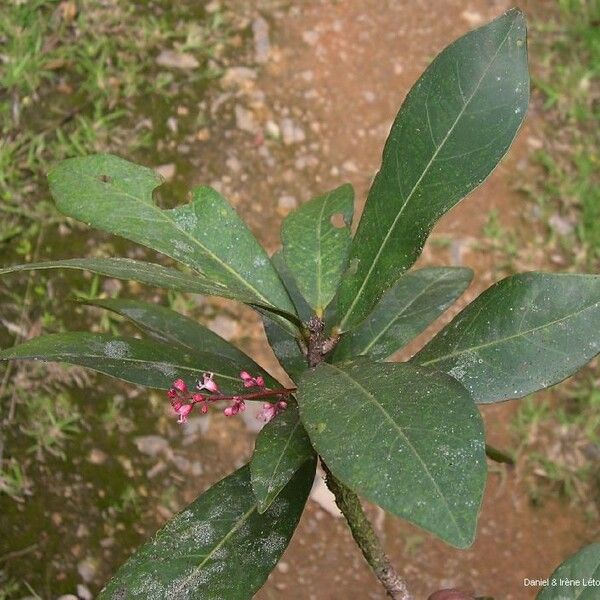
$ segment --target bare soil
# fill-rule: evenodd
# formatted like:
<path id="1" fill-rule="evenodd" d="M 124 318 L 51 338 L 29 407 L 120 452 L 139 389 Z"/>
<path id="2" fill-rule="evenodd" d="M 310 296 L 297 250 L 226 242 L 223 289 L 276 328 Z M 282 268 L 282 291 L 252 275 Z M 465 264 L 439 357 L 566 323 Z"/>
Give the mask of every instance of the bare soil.
<path id="1" fill-rule="evenodd" d="M 281 220 L 295 205 L 349 180 L 355 186 L 360 210 L 378 164 L 389 127 L 406 93 L 436 53 L 464 32 L 500 14 L 511 6 L 504 0 L 399 1 L 395 0 L 304 0 L 300 2 L 234 0 L 226 4 L 247 17 L 249 41 L 229 67 L 248 67 L 252 72 L 230 71 L 208 101 L 210 121 L 203 131 L 180 129 L 185 151 L 175 163 L 175 178 L 161 191 L 164 198 L 200 182 L 218 187 L 242 214 L 262 243 L 273 252 L 279 245 L 278 233 Z M 74 571 L 95 591 L 136 544 L 188 501 L 251 456 L 253 435 L 243 423 L 212 415 L 206 425 L 187 435 L 164 418 L 156 418 L 156 402 L 147 404 L 147 416 L 134 435 L 161 435 L 170 447 L 141 457 L 125 425 L 116 442 L 102 431 L 88 434 L 109 458 L 94 458 L 88 445 L 73 460 L 74 479 L 48 466 L 50 484 L 45 498 L 37 496 L 27 508 L 12 507 L 3 515 L 8 551 L 36 543 L 31 559 L 44 561 L 45 596 L 51 598 L 57 590 L 71 590 Z M 453 549 L 414 527 L 368 506 L 394 563 L 405 576 L 418 600 L 439 588 L 456 586 L 500 600 L 524 600 L 535 597 L 536 589 L 523 586 L 523 578 L 546 578 L 559 562 L 599 533 L 575 507 L 556 500 L 534 509 L 518 469 L 492 464 L 475 546 L 465 552 Z M 505 231 L 517 235 L 524 248 L 514 261 L 519 270 L 553 267 L 538 246 L 529 243 L 537 233 L 526 199 L 515 190 L 516 171 L 526 169 L 530 147 L 543 118 L 534 104 L 527 123 L 506 159 L 483 186 L 440 221 L 424 251 L 421 264 L 461 264 L 476 270 L 475 282 L 458 305 L 444 317 L 445 321 L 507 270 L 501 253 L 491 247 L 481 234 L 490 210 L 497 209 Z M 344 521 L 335 514 L 331 502 L 310 500 L 296 535 L 280 563 L 256 598 L 301 600 L 384 599 L 384 593 L 354 545 Z M 206 299 L 199 303 L 206 322 L 245 349 L 276 374 L 281 371 L 266 345 L 258 319 L 251 311 L 225 301 Z M 147 481 L 140 496 L 152 499 L 139 521 L 122 525 L 104 497 L 115 481 L 102 481 L 101 470 L 108 468 L 123 469 L 133 481 Z M 514 443 L 508 427 L 517 403 L 511 402 L 483 409 L 490 443 L 507 449 Z M 257 66 L 251 31 L 259 15 L 268 25 L 268 60 Z M 99 391 L 100 395 L 128 394 L 137 415 L 145 414 L 146 393 L 107 383 Z M 6 561 L 15 574 L 27 574 L 28 566 L 18 559 Z M 547 2 L 530 0 L 523 8 L 542 12 Z M 37 538 L 26 521 L 42 523 L 46 531 Z M 407 357 L 434 330 L 430 330 L 402 354 Z M 168 162 L 158 154 L 140 162 Z M 127 286 L 123 292 L 136 292 L 136 286 Z M 174 157 L 178 148 L 168 147 Z"/>

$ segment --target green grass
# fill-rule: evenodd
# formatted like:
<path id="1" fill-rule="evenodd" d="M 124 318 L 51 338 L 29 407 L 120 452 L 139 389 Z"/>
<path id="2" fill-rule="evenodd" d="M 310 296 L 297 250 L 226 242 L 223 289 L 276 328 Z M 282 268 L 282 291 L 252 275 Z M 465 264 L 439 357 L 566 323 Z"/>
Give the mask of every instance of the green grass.
<path id="1" fill-rule="evenodd" d="M 561 388 L 557 398 L 545 399 L 530 397 L 523 400 L 513 422 L 513 430 L 520 442 L 518 462 L 523 473 L 532 501 L 538 505 L 550 496 L 557 495 L 587 506 L 590 513 L 596 512 L 600 507 L 595 503 L 600 487 L 600 468 L 598 464 L 600 453 L 600 392 L 597 379 L 590 378 L 580 383 L 574 382 Z"/>
<path id="2" fill-rule="evenodd" d="M 229 23 L 219 11 L 206 19 L 197 6 L 185 2 L 153 4 L 154 12 L 141 3 L 119 2 L 103 3 L 87 0 L 72 3 L 55 0 L 25 0 L 21 2 L 6 2 L 0 4 L 0 39 L 3 45 L 0 66 L 0 186 L 0 244 L 24 233 L 23 220 L 44 218 L 37 210 L 48 210 L 39 200 L 46 200 L 45 174 L 50 166 L 66 157 L 101 151 L 114 151 L 127 156 L 156 145 L 152 131 L 139 125 L 148 116 L 142 113 L 160 101 L 167 104 L 180 100 L 178 82 L 184 81 L 188 91 L 221 73 L 215 65 L 228 44 Z M 200 67 L 184 73 L 158 67 L 155 58 L 165 48 L 193 54 Z M 78 8 L 73 13 L 67 8 L 71 5 Z"/>
<path id="3" fill-rule="evenodd" d="M 43 395 L 37 394 L 28 399 L 25 406 L 27 412 L 20 430 L 32 441 L 28 452 L 34 453 L 38 459 L 42 459 L 45 453 L 65 459 L 65 445 L 69 438 L 80 432 L 80 415 L 76 407 L 68 395 L 63 393 L 56 395 Z"/>
<path id="4" fill-rule="evenodd" d="M 534 99 L 538 114 L 544 121 L 540 148 L 533 153 L 534 175 L 521 186 L 535 203 L 542 222 L 549 223 L 544 241 L 544 254 L 561 254 L 568 270 L 597 272 L 600 260 L 600 0 L 557 0 L 552 10 L 539 19 L 530 19 L 531 28 Z M 530 496 L 537 504 L 552 495 L 558 495 L 583 504 L 596 513 L 599 506 L 590 507 L 589 499 L 598 496 L 600 471 L 597 465 L 600 452 L 600 394 L 598 390 L 597 367 L 592 367 L 572 380 L 556 388 L 551 398 L 527 398 L 521 402 L 512 426 L 520 445 L 519 463 L 523 470 Z M 570 225 L 561 232 L 551 225 L 553 219 Z"/>
<path id="5" fill-rule="evenodd" d="M 222 60 L 233 43 L 232 14 L 219 10 L 205 15 L 202 3 L 191 0 L 145 2 L 81 0 L 24 0 L 0 2 L 0 229 L 0 249 L 12 263 L 36 259 L 41 244 L 45 256 L 61 249 L 61 237 L 45 231 L 63 222 L 49 199 L 45 175 L 52 165 L 67 157 L 96 152 L 112 152 L 150 165 L 168 162 L 156 147 L 176 147 L 179 140 L 173 132 L 165 131 L 164 122 L 181 105 L 189 110 L 191 124 L 205 124 L 205 115 L 197 108 L 207 83 L 220 76 Z M 30 490 L 24 471 L 33 458 L 30 453 L 15 451 L 15 431 L 26 438 L 35 457 L 63 457 L 66 443 L 79 430 L 77 409 L 63 392 L 69 379 L 53 378 L 52 396 L 33 393 L 28 384 L 17 389 L 9 384 L 25 367 L 13 364 L 0 378 L 1 427 L 0 444 L 5 435 L 4 453 L 0 452 L 0 493 L 21 501 Z M 56 276 L 29 277 L 24 298 L 22 286 L 2 286 L 3 325 L 16 340 L 38 319 L 46 332 L 63 330 L 62 315 L 55 316 L 51 307 Z M 156 58 L 164 49 L 191 54 L 200 66 L 185 71 L 158 66 Z M 115 333 L 119 321 L 104 310 L 91 326 L 96 330 Z M 98 277 L 74 291 L 76 299 L 85 300 L 102 293 Z M 36 366 L 25 381 L 47 381 L 43 366 Z M 94 252 L 110 254 L 100 235 L 93 239 Z M 75 235 L 66 244 L 83 243 Z M 169 301 L 180 303 L 184 300 L 173 297 Z M 132 499 L 122 498 L 124 506 Z"/>
<path id="6" fill-rule="evenodd" d="M 533 157 L 540 177 L 524 183 L 523 188 L 539 206 L 543 218 L 547 220 L 553 215 L 578 223 L 571 233 L 558 235 L 552 240 L 568 261 L 579 267 L 594 268 L 600 264 L 600 31 L 600 0 L 558 0 L 555 4 L 555 12 L 546 20 L 532 20 L 532 40 L 534 98 L 539 105 L 541 116 L 546 122 L 542 149 L 537 150 Z"/>

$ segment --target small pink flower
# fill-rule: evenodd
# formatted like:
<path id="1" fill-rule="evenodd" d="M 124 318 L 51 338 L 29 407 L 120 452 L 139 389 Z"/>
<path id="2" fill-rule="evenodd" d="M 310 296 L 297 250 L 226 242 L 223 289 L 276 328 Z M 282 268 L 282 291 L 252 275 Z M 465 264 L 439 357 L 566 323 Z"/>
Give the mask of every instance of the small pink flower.
<path id="1" fill-rule="evenodd" d="M 175 413 L 179 415 L 178 422 L 182 424 L 186 422 L 188 416 L 191 412 L 193 408 L 193 404 L 182 404 L 177 408 L 175 409 Z"/>
<path id="2" fill-rule="evenodd" d="M 188 393 L 188 389 L 186 384 L 182 379 L 178 379 L 173 382 L 172 387 L 176 390 L 182 393 L 186 394 Z"/>
<path id="3" fill-rule="evenodd" d="M 264 422 L 268 422 L 274 418 L 279 413 L 287 408 L 287 401 L 281 400 L 276 403 L 267 403 L 263 404 L 262 410 L 257 416 L 258 420 L 263 420 Z"/>
<path id="4" fill-rule="evenodd" d="M 245 388 L 254 387 L 258 387 L 265 388 L 265 383 L 264 378 L 261 376 L 254 377 L 250 375 L 247 371 L 240 372 L 240 377 L 243 382 Z"/>
<path id="5" fill-rule="evenodd" d="M 206 390 L 212 393 L 218 393 L 219 389 L 217 384 L 214 380 L 214 373 L 203 373 L 203 379 L 202 384 L 199 380 L 196 386 L 198 390 Z"/>
<path id="6" fill-rule="evenodd" d="M 224 409 L 224 414 L 229 417 L 234 416 L 241 412 L 245 411 L 246 407 L 245 402 L 241 397 L 234 397 L 230 406 Z"/>

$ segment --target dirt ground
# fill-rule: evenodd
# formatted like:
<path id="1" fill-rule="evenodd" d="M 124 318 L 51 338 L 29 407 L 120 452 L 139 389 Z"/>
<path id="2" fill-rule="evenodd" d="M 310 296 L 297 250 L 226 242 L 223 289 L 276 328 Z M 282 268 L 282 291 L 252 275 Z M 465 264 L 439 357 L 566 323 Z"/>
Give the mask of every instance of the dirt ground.
<path id="1" fill-rule="evenodd" d="M 506 0 L 412 0 L 304 0 L 297 2 L 270 0 L 237 0 L 226 3 L 246 15 L 254 37 L 248 41 L 249 51 L 235 57 L 216 91 L 210 95 L 207 133 L 187 132 L 171 184 L 164 187 L 164 196 L 199 183 L 214 185 L 231 201 L 270 252 L 279 246 L 278 232 L 281 219 L 298 204 L 345 182 L 354 184 L 360 209 L 378 164 L 389 127 L 406 93 L 436 53 L 458 36 L 511 8 Z M 537 589 L 523 586 L 523 579 L 545 579 L 559 562 L 598 534 L 577 508 L 551 500 L 534 509 L 516 469 L 492 464 L 475 545 L 467 551 L 452 549 L 418 529 L 372 507 L 368 508 L 392 560 L 419 600 L 440 587 L 458 587 L 500 600 L 526 600 L 535 596 Z M 443 320 L 448 321 L 463 305 L 504 274 L 497 253 L 479 242 L 490 211 L 496 208 L 505 231 L 518 235 L 524 246 L 516 261 L 519 270 L 556 268 L 538 247 L 528 245 L 536 231 L 526 199 L 515 190 L 516 173 L 528 168 L 528 158 L 545 115 L 533 103 L 528 120 L 508 156 L 487 182 L 438 223 L 419 263 L 467 265 L 476 272 L 474 284 Z M 257 598 L 301 600 L 384 599 L 385 595 L 354 545 L 346 526 L 328 499 L 312 497 L 291 545 Z M 150 423 L 142 434 L 162 434 L 176 450 L 180 506 L 251 456 L 253 434 L 240 422 L 232 423 L 218 416 L 183 439 L 176 426 Z M 104 513 L 85 513 L 81 504 L 61 518 L 59 487 L 70 482 L 57 477 L 56 499 L 48 499 L 48 506 L 37 500 L 30 516 L 73 533 L 85 525 L 92 535 L 83 541 L 64 539 L 83 581 L 95 591 L 130 549 L 125 546 L 113 553 L 118 533 L 109 537 L 93 528 Z M 276 374 L 279 366 L 265 345 L 260 324 L 253 312 L 224 301 L 204 300 L 219 313 L 209 324 L 219 333 L 243 347 Z M 483 408 L 489 441 L 500 448 L 511 448 L 509 425 L 516 402 Z M 134 545 L 168 517 L 162 503 L 144 523 L 132 527 L 138 537 L 129 541 Z M 150 457 L 144 469 L 174 458 L 172 450 L 143 450 Z M 86 482 L 88 464 L 74 492 L 93 504 L 95 491 Z M 18 538 L 25 514 L 11 511 L 15 526 L 3 529 Z M 73 461 L 75 471 L 91 461 L 87 447 Z M 542 13 L 547 2 L 530 0 L 521 8 Z M 55 539 L 43 552 L 60 552 L 61 544 Z M 150 489 L 161 485 L 161 475 L 147 483 Z M 430 331 L 402 354 L 410 354 Z M 119 447 L 120 454 L 129 456 L 131 448 Z"/>
<path id="2" fill-rule="evenodd" d="M 290 197 L 300 202 L 348 180 L 355 186 L 359 203 L 363 202 L 372 177 L 378 166 L 385 137 L 402 99 L 433 56 L 460 34 L 511 7 L 506 1 L 399 2 L 390 0 L 346 0 L 339 2 L 302 2 L 294 7 L 265 13 L 272 27 L 271 60 L 261 72 L 254 88 L 264 92 L 265 119 L 289 114 L 305 132 L 306 140 L 289 145 L 289 153 L 274 153 L 257 164 L 252 137 L 238 135 L 226 145 L 235 147 L 243 172 L 226 185 L 225 190 L 239 196 L 239 210 L 251 214 L 251 223 L 265 245 L 274 248 L 278 242 L 271 226 L 264 227 L 271 219 L 265 198 Z M 502 600 L 533 598 L 537 590 L 524 587 L 523 580 L 548 575 L 563 558 L 581 546 L 592 535 L 581 515 L 565 506 L 550 503 L 537 510 L 530 505 L 515 471 L 492 467 L 475 545 L 468 551 L 454 550 L 398 519 L 373 512 L 393 562 L 406 577 L 418 599 L 440 587 L 456 586 Z M 284 560 L 284 567 L 277 570 L 257 597 L 324 600 L 385 597 L 356 550 L 342 520 L 333 518 L 311 502 Z M 461 264 L 475 269 L 475 283 L 462 302 L 472 298 L 498 277 L 492 252 L 486 252 L 471 242 L 480 236 L 490 210 L 498 209 L 504 227 L 526 232 L 528 208 L 523 196 L 514 191 L 515 169 L 524 167 L 540 115 L 533 105 L 526 125 L 507 158 L 483 186 L 439 222 L 432 237 L 449 236 L 453 243 L 446 250 L 429 243 L 421 260 L 425 264 Z M 483 409 L 490 441 L 501 446 L 511 442 L 506 426 L 516 406 L 513 402 Z M 524 253 L 520 269 L 547 268 L 544 258 Z M 531 3 L 529 8 L 542 11 L 544 2 Z M 247 165 L 253 165 L 246 181 L 242 177 Z"/>

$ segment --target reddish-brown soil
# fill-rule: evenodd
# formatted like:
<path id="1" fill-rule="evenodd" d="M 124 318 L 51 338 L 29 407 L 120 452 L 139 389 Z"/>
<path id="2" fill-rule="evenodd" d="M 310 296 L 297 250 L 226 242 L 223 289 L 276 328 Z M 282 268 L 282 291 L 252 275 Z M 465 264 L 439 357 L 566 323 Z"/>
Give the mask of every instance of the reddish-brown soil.
<path id="1" fill-rule="evenodd" d="M 363 202 L 372 177 L 377 168 L 386 134 L 403 97 L 434 55 L 464 31 L 501 13 L 511 5 L 504 1 L 399 2 L 388 0 L 348 0 L 333 2 L 311 0 L 265 14 L 272 26 L 272 58 L 255 83 L 265 94 L 265 105 L 273 108 L 275 115 L 287 112 L 303 126 L 307 139 L 299 147 L 292 145 L 289 152 L 273 152 L 275 164 L 258 166 L 250 140 L 235 146 L 242 165 L 253 164 L 252 173 L 244 183 L 233 181 L 226 187 L 239 194 L 240 210 L 255 213 L 254 228 L 268 246 L 276 246 L 275 227 L 265 227 L 279 195 L 290 194 L 300 201 L 348 180 L 355 186 L 359 203 Z M 393 561 L 407 578 L 417 598 L 424 598 L 437 588 L 455 586 L 504 600 L 533 598 L 537 590 L 523 586 L 524 578 L 545 578 L 562 559 L 589 539 L 590 529 L 578 511 L 562 503 L 547 502 L 542 508 L 533 508 L 515 470 L 492 466 L 475 544 L 467 551 L 454 550 L 411 526 L 372 510 Z M 284 568 L 276 570 L 258 597 L 323 600 L 385 597 L 354 546 L 344 523 L 310 503 L 297 533 L 284 558 Z M 480 239 L 489 211 L 496 208 L 506 230 L 526 232 L 528 204 L 515 190 L 516 168 L 522 168 L 529 154 L 528 138 L 541 116 L 532 111 L 509 156 L 482 187 L 439 222 L 433 236 L 450 236 L 453 244 L 445 250 L 428 243 L 422 261 L 428 264 L 464 264 L 476 270 L 475 284 L 466 296 L 469 300 L 501 275 L 495 252 L 472 242 Z M 511 441 L 507 425 L 516 407 L 514 402 L 483 409 L 490 441 L 505 448 Z M 524 269 L 545 266 L 534 253 L 520 253 L 517 267 Z M 305 155 L 317 157 L 313 166 L 298 172 L 293 163 Z M 523 246 L 532 234 L 522 233 Z M 535 10 L 543 3 L 530 3 Z"/>
<path id="2" fill-rule="evenodd" d="M 379 162 L 387 131 L 406 93 L 435 54 L 459 35 L 510 8 L 506 0 L 413 0 L 303 0 L 297 3 L 278 0 L 232 0 L 226 4 L 247 15 L 249 25 L 260 13 L 270 26 L 270 58 L 257 70 L 251 55 L 235 57 L 230 66 L 251 66 L 257 78 L 225 80 L 208 102 L 210 137 L 191 131 L 181 132 L 188 151 L 179 161 L 173 191 L 193 183 L 209 183 L 225 193 L 269 250 L 277 249 L 280 221 L 293 205 L 349 180 L 355 187 L 360 208 Z M 201 491 L 250 457 L 253 438 L 241 422 L 211 416 L 207 430 L 186 438 L 166 419 L 144 424 L 134 435 L 159 433 L 170 441 L 174 453 L 203 469 L 201 476 L 171 465 L 172 452 L 150 458 L 133 455 L 126 429 L 113 456 L 102 466 L 87 466 L 85 454 L 73 458 L 73 468 L 82 474 L 73 495 L 65 493 L 72 481 L 53 474 L 47 498 L 34 497 L 35 509 L 11 508 L 10 551 L 40 541 L 32 560 L 45 565 L 46 590 L 56 589 L 56 582 L 71 576 L 84 558 L 91 555 L 99 566 L 87 582 L 95 591 L 138 540 L 165 520 L 171 510 L 192 500 Z M 528 600 L 538 591 L 523 585 L 524 578 L 546 578 L 559 562 L 598 533 L 575 507 L 555 500 L 534 509 L 517 468 L 506 468 L 492 464 L 476 542 L 467 552 L 451 548 L 418 529 L 368 506 L 391 558 L 419 600 L 438 588 L 456 586 L 499 600 Z M 482 229 L 492 208 L 497 210 L 504 230 L 517 236 L 524 248 L 513 261 L 519 270 L 548 267 L 539 245 L 529 245 L 535 226 L 528 220 L 529 204 L 514 190 L 518 171 L 526 168 L 532 140 L 544 117 L 534 107 L 509 156 L 486 183 L 439 222 L 423 253 L 422 264 L 461 264 L 475 269 L 475 283 L 445 320 L 505 272 L 504 256 L 483 240 Z M 354 545 L 344 522 L 311 499 L 297 532 L 281 563 L 256 597 L 260 599 L 321 600 L 384 599 L 384 593 Z M 95 488 L 86 478 L 118 461 L 148 485 L 141 496 L 152 497 L 142 519 L 128 530 L 128 542 L 121 545 L 111 523 L 114 513 L 99 510 L 101 495 L 115 482 L 106 480 Z M 206 320 L 221 315 L 219 330 L 276 373 L 278 368 L 271 352 L 266 348 L 258 318 L 249 310 L 228 302 L 206 299 L 199 304 Z M 490 443 L 510 449 L 509 423 L 517 404 L 513 402 L 483 409 Z M 264 130 L 286 122 L 299 129 L 288 144 L 264 136 Z M 19 538 L 27 530 L 27 509 L 47 530 L 39 539 Z M 10 562 L 15 573 L 29 574 L 28 558 Z M 89 540 L 72 539 L 83 523 L 92 532 Z M 154 478 L 146 471 L 158 461 L 166 469 Z M 541 11 L 547 3 L 531 0 L 522 8 Z M 159 498 L 166 477 L 171 487 Z M 176 489 L 174 502 L 167 503 L 168 493 Z M 122 388 L 108 389 L 107 396 Z"/>

